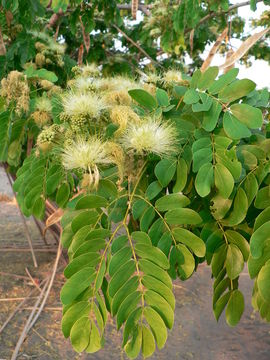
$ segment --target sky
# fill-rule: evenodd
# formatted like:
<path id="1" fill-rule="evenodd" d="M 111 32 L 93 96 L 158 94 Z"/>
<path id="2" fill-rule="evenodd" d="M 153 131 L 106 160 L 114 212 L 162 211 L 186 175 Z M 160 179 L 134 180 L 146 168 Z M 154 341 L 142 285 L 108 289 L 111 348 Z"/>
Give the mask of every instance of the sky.
<path id="1" fill-rule="evenodd" d="M 251 58 L 252 66 L 248 68 L 244 65 L 241 65 L 238 61 L 235 65 L 240 69 L 239 73 L 238 78 L 248 78 L 252 80 L 257 84 L 258 88 L 262 88 L 266 87 L 270 88 L 270 66 L 267 61 L 261 60 L 255 60 L 253 56 L 253 58 Z M 268 10 L 270 7 L 265 5 L 262 3 L 257 3 L 257 9 L 255 12 L 251 11 L 249 5 L 242 7 L 238 9 L 238 13 L 240 16 L 249 20 L 251 18 L 259 18 L 263 11 Z M 263 29 L 264 28 L 251 29 L 249 25 L 249 21 L 248 20 L 245 28 L 245 33 L 251 35 Z M 217 54 L 214 59 L 211 65 L 220 65 L 224 63 L 225 58 Z M 232 39 L 231 43 L 235 48 L 239 48 L 241 41 L 237 39 Z M 206 58 L 211 47 L 210 45 L 206 50 L 202 57 L 204 59 Z M 235 0 L 232 0 L 231 3 L 235 4 L 240 2 Z"/>

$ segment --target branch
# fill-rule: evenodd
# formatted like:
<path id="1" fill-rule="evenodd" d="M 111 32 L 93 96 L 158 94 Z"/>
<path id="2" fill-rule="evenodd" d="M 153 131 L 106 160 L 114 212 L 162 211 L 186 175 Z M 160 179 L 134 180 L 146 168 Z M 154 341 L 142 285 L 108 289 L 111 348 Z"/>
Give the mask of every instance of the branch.
<path id="1" fill-rule="evenodd" d="M 120 29 L 117 25 L 113 24 L 112 26 L 120 33 L 134 46 L 142 53 L 153 63 L 161 67 L 163 66 L 160 64 L 155 60 L 139 45 L 127 35 L 124 31 Z"/>
<path id="2" fill-rule="evenodd" d="M 138 4 L 138 10 L 142 11 L 145 15 L 149 16 L 151 14 L 149 10 L 150 9 L 154 6 L 142 4 Z M 117 8 L 120 10 L 131 10 L 131 4 L 119 4 L 118 3 Z"/>
<path id="3" fill-rule="evenodd" d="M 243 7 L 249 5 L 251 1 L 247 1 L 233 5 L 228 8 L 228 10 L 219 12 L 218 13 L 214 12 L 210 12 L 209 14 L 202 18 L 194 28 L 195 28 L 206 22 L 210 19 L 216 16 L 219 16 L 230 12 L 238 8 Z M 190 28 L 185 30 L 185 35 L 194 29 Z M 257 3 L 264 1 L 262 0 L 257 0 Z"/>
<path id="4" fill-rule="evenodd" d="M 6 49 L 2 34 L 1 27 L 0 28 L 0 56 L 4 56 L 6 53 Z"/>

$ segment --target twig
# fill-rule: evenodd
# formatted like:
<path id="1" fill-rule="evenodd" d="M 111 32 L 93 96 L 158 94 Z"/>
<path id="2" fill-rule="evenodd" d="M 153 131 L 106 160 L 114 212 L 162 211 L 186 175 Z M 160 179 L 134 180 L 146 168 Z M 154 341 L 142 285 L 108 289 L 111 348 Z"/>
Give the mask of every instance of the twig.
<path id="1" fill-rule="evenodd" d="M 28 299 L 30 299 L 30 297 L 16 297 L 12 298 L 0 298 L 0 302 L 7 302 L 18 301 Z M 37 297 L 31 297 L 31 299 L 35 299 Z"/>
<path id="2" fill-rule="evenodd" d="M 61 311 L 64 309 L 61 307 L 49 307 L 45 306 L 43 309 L 43 311 Z M 31 310 L 34 308 L 32 307 L 25 307 L 21 310 Z"/>
<path id="3" fill-rule="evenodd" d="M 152 62 L 160 67 L 162 67 L 162 65 L 160 64 L 155 60 L 139 45 L 127 35 L 124 31 L 120 29 L 117 25 L 113 24 L 112 26 L 119 32 L 134 46 L 142 53 Z"/>
<path id="4" fill-rule="evenodd" d="M 61 255 L 62 251 L 61 242 L 59 241 L 57 254 L 56 257 L 52 273 L 49 283 L 48 287 L 45 294 L 42 302 L 35 316 L 28 327 L 28 331 L 31 329 L 37 320 L 46 303 L 48 297 L 53 284 L 53 283 L 56 273 L 58 265 Z"/>
<path id="5" fill-rule="evenodd" d="M 23 248 L 13 247 L 11 248 L 0 248 L 0 252 L 29 252 L 32 251 L 28 248 Z M 34 248 L 35 252 L 57 252 L 57 249 L 55 248 L 43 248 L 45 249 L 39 248 Z"/>
<path id="6" fill-rule="evenodd" d="M 16 204 L 18 205 L 18 209 L 23 223 L 26 237 L 29 244 L 34 265 L 34 267 L 38 267 L 38 266 L 35 254 L 33 249 L 31 237 L 27 226 L 25 218 L 17 202 L 16 195 L 16 194 L 13 188 L 12 181 L 12 180 L 6 168 L 5 167 L 5 171 L 9 182 L 13 193 L 15 198 Z"/>
<path id="7" fill-rule="evenodd" d="M 28 280 L 28 277 L 26 276 L 14 274 L 13 273 L 3 272 L 1 270 L 0 275 L 7 276 L 9 276 L 14 277 L 20 279 Z"/>
<path id="8" fill-rule="evenodd" d="M 45 284 L 41 292 L 34 305 L 33 309 L 30 314 L 25 325 L 21 334 L 14 350 L 12 354 L 11 360 L 16 360 L 18 353 L 24 340 L 30 329 L 29 325 L 31 322 L 34 316 L 35 312 L 39 305 L 45 292 L 48 287 L 49 279 L 45 282 Z"/>
<path id="9" fill-rule="evenodd" d="M 195 27 L 195 28 L 208 21 L 210 19 L 216 16 L 219 16 L 230 12 L 238 8 L 243 7 L 249 5 L 251 1 L 246 1 L 241 3 L 235 4 L 229 7 L 228 10 L 223 11 L 219 12 L 211 12 L 207 15 L 201 19 Z M 194 28 L 189 28 L 185 30 L 185 34 L 186 34 L 193 30 Z M 264 0 L 257 0 L 256 4 L 257 3 L 261 2 Z"/>
<path id="10" fill-rule="evenodd" d="M 41 292 L 41 288 L 40 287 L 36 282 L 30 273 L 27 267 L 26 266 L 25 270 L 30 279 L 33 284 L 38 290 L 40 292 Z"/>
<path id="11" fill-rule="evenodd" d="M 16 307 L 8 317 L 1 327 L 0 330 L 0 335 L 5 328 L 15 315 L 21 308 L 26 302 L 29 299 L 31 299 L 31 295 L 36 291 L 36 288 L 34 288 L 28 293 L 27 297 L 23 298 L 23 299 Z M 44 279 L 41 283 L 41 286 L 45 281 Z"/>

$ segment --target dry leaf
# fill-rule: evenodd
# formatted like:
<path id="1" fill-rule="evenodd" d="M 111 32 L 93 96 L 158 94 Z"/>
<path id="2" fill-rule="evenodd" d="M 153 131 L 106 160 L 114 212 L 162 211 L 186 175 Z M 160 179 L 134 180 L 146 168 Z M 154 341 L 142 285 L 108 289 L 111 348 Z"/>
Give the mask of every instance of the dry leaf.
<path id="1" fill-rule="evenodd" d="M 55 212 L 48 217 L 46 221 L 46 225 L 43 230 L 43 234 L 44 236 L 46 232 L 49 227 L 57 223 L 61 220 L 62 217 L 64 212 L 63 209 L 59 208 L 58 208 Z"/>
<path id="2" fill-rule="evenodd" d="M 85 32 L 85 28 L 81 19 L 81 18 L 80 16 L 80 20 L 82 31 L 84 43 L 86 50 L 87 54 L 89 52 L 90 46 L 90 34 Z"/>
<path id="3" fill-rule="evenodd" d="M 245 55 L 252 46 L 263 36 L 270 30 L 270 28 L 268 28 L 251 36 L 241 44 L 237 51 L 235 51 L 233 55 L 227 59 L 226 59 L 225 63 L 219 66 L 220 69 L 224 69 L 233 64 L 238 60 L 244 55 Z"/>
<path id="4" fill-rule="evenodd" d="M 79 66 L 81 66 L 83 62 L 83 58 L 84 48 L 82 43 L 79 48 L 78 54 L 78 58 L 77 62 Z"/>
<path id="5" fill-rule="evenodd" d="M 193 47 L 194 33 L 194 29 L 192 29 L 192 32 L 191 30 L 189 39 L 190 43 L 190 54 L 191 56 L 193 51 Z"/>
<path id="6" fill-rule="evenodd" d="M 226 55 L 226 62 L 232 55 L 233 57 L 234 52 L 233 49 L 229 49 Z M 224 68 L 223 72 L 224 74 L 228 72 L 230 70 L 235 67 L 235 63 L 234 63 L 229 66 L 225 68 Z"/>
<path id="7" fill-rule="evenodd" d="M 201 71 L 204 72 L 210 65 L 216 53 L 222 42 L 227 35 L 228 31 L 228 27 L 227 26 L 219 36 L 213 46 L 210 51 L 201 68 Z"/>

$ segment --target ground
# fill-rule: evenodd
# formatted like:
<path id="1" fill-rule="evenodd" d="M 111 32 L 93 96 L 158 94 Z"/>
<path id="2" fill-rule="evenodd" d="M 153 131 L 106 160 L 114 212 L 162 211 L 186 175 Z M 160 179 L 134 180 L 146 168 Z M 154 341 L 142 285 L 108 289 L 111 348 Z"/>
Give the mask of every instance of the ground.
<path id="1" fill-rule="evenodd" d="M 252 282 L 249 278 L 246 269 L 241 276 L 240 287 L 245 296 L 246 302 L 245 312 L 239 325 L 234 328 L 228 328 L 223 315 L 217 324 L 211 309 L 212 295 L 212 285 L 211 274 L 208 267 L 200 266 L 196 274 L 186 282 L 176 282 L 174 289 L 176 298 L 175 321 L 173 330 L 169 332 L 167 344 L 161 351 L 157 351 L 152 358 L 157 359 L 187 360 L 191 359 L 206 360 L 268 360 L 270 351 L 270 324 L 263 323 L 253 311 L 250 303 L 252 287 Z M 35 281 L 40 281 L 51 273 L 52 268 L 56 253 L 44 251 L 46 247 L 33 220 L 28 218 L 27 222 L 35 249 L 40 249 L 36 252 L 38 268 L 34 268 L 30 252 L 26 251 L 28 244 L 24 233 L 23 224 L 4 171 L 0 167 L 0 328 L 14 308 L 22 301 L 14 298 L 24 298 L 33 289 L 33 285 L 25 270 L 26 266 Z M 105 360 L 110 359 L 127 359 L 121 350 L 121 336 L 117 333 L 113 320 L 109 322 L 106 333 L 106 343 L 104 349 L 94 355 L 76 354 L 61 333 L 61 306 L 59 298 L 59 292 L 64 280 L 59 269 L 46 306 L 34 327 L 30 331 L 20 350 L 18 359 L 58 360 L 89 359 Z M 0 360 L 9 360 L 36 299 L 31 298 L 9 323 L 0 335 Z M 51 248 L 57 246 L 49 235 L 48 240 Z M 63 257 L 58 266 L 65 266 Z M 37 290 L 32 297 L 39 295 Z"/>

